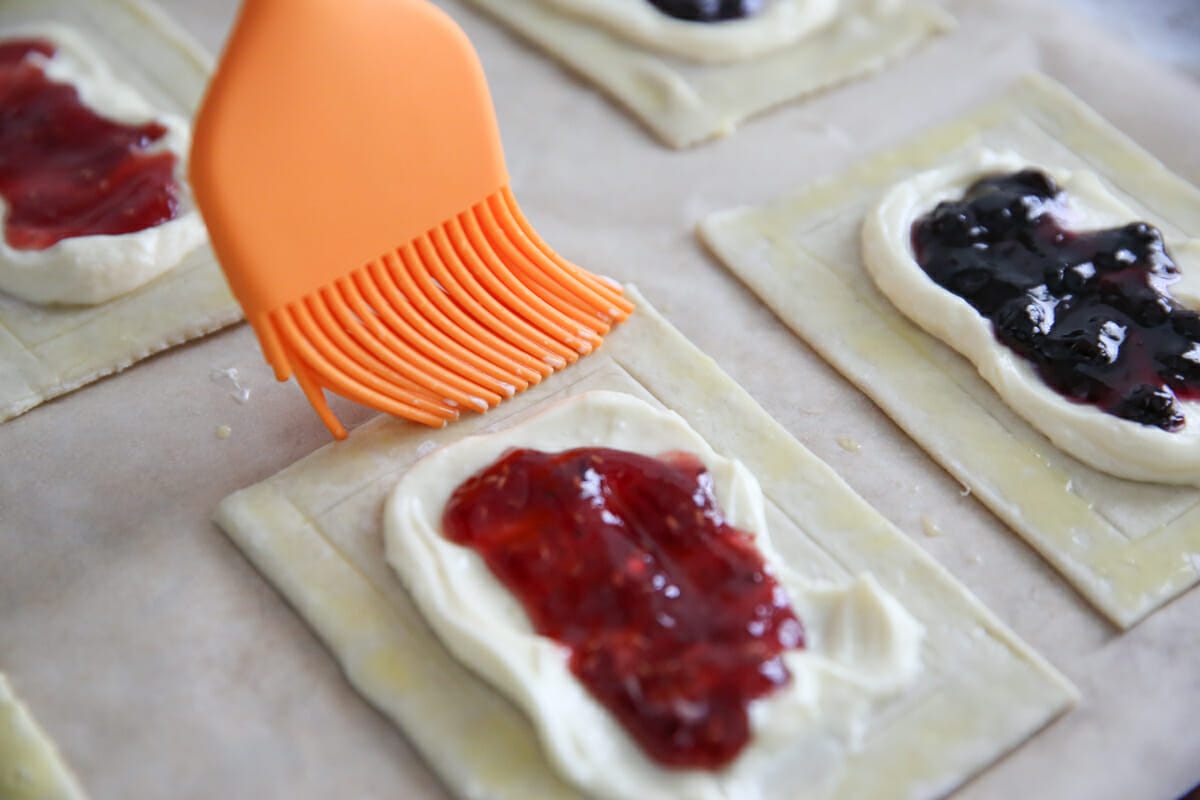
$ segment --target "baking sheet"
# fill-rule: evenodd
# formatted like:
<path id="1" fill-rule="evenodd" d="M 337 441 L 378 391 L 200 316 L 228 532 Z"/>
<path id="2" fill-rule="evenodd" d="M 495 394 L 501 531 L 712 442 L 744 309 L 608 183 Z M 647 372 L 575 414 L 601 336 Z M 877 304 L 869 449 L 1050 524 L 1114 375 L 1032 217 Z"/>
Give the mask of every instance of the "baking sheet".
<path id="1" fill-rule="evenodd" d="M 1036 66 L 1062 82 L 1185 178 L 1200 182 L 1200 84 L 1167 72 L 1072 17 L 1033 1 L 951 3 L 960 29 L 880 75 L 752 121 L 730 138 L 680 154 L 661 148 L 609 101 L 459 2 L 443 0 L 474 41 L 489 74 L 516 194 L 538 231 L 562 253 L 596 270 L 637 283 L 650 301 L 786 427 L 1079 686 L 1084 703 L 959 792 L 960 798 L 1174 798 L 1200 779 L 1200 741 L 1193 720 L 1200 703 L 1194 665 L 1200 662 L 1200 594 L 1191 591 L 1122 635 L 1091 610 L 1039 557 L 977 503 L 700 248 L 691 228 L 712 210 L 765 201 L 957 114 Z M 396 730 L 351 689 L 324 647 L 208 519 L 220 498 L 276 472 L 329 440 L 294 385 L 275 385 L 245 325 L 167 353 L 0 426 L 0 664 L 94 798 L 387 797 L 444 800 L 446 793 Z M 232 0 L 172 1 L 170 13 L 210 48 L 218 47 L 233 16 Z M 362 424 L 371 412 L 337 401 L 334 410 L 347 425 Z"/>

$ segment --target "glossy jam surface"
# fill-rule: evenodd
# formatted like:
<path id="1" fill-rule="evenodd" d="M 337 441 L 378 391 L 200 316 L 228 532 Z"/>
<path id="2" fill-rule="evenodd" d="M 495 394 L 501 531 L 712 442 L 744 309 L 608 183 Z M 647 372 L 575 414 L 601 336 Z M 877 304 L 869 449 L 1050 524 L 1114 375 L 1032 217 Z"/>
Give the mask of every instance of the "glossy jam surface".
<path id="1" fill-rule="evenodd" d="M 444 512 L 443 529 L 449 540 L 472 547 L 524 607 L 536 632 L 570 647 L 569 667 L 592 695 L 611 712 L 651 758 L 670 767 L 717 769 L 733 759 L 750 738 L 747 704 L 791 679 L 780 655 L 785 649 L 803 647 L 804 632 L 782 589 L 768 572 L 749 534 L 726 524 L 714 498 L 711 475 L 693 455 L 674 453 L 655 458 L 604 448 L 582 448 L 554 454 L 525 449 L 513 450 L 457 488 Z"/>
<path id="2" fill-rule="evenodd" d="M 648 0 L 665 14 L 682 20 L 704 22 L 714 22 L 744 18 L 758 13 L 763 5 L 763 0 Z"/>
<path id="3" fill-rule="evenodd" d="M 75 87 L 50 81 L 38 61 L 54 54 L 54 46 L 42 39 L 0 41 L 0 191 L 9 207 L 4 236 L 13 249 L 42 250 L 67 237 L 97 234 L 125 234 L 151 227 L 177 216 L 179 187 L 174 177 L 176 158 L 169 152 L 149 153 L 145 149 L 166 134 L 166 129 L 157 123 L 129 126 L 102 118 L 81 103 Z"/>
<path id="4" fill-rule="evenodd" d="M 1168 290 L 1180 272 L 1164 248 L 1160 231 L 1139 221 L 1120 228 L 1077 233 L 1062 228 L 1054 211 L 1062 206 L 1053 179 L 1036 170 L 986 178 L 972 184 L 961 201 L 945 201 L 913 224 L 912 241 L 917 261 L 935 282 L 962 297 L 991 322 L 998 340 L 1031 362 L 1047 384 L 1069 399 L 1094 405 L 1116 416 L 1173 432 L 1182 428 L 1185 420 L 1178 399 L 1200 399 L 1200 316 L 1177 303 Z"/>

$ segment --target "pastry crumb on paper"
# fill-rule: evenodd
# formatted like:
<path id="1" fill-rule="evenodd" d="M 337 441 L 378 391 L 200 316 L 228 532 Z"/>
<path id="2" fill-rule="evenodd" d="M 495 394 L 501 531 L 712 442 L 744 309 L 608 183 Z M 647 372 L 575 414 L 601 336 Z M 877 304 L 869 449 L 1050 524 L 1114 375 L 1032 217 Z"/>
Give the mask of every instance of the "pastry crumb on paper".
<path id="1" fill-rule="evenodd" d="M 399 725 L 456 797 L 581 798 L 550 766 L 528 719 L 454 658 L 432 633 L 384 557 L 383 516 L 385 500 L 398 480 L 421 455 L 481 431 L 503 429 L 564 398 L 595 390 L 618 391 L 677 412 L 716 452 L 739 461 L 758 479 L 766 499 L 766 521 L 781 559 L 810 579 L 840 582 L 867 571 L 927 630 L 920 652 L 922 667 L 913 685 L 867 720 L 861 743 L 817 797 L 902 796 L 917 800 L 943 795 L 1028 738 L 1077 701 L 1074 687 L 1003 625 L 943 569 L 861 499 L 822 462 L 791 437 L 736 384 L 667 323 L 630 287 L 638 312 L 608 336 L 603 350 L 494 410 L 435 432 L 382 416 L 261 483 L 227 497 L 218 508 L 215 521 L 294 606 L 335 654 L 356 689 Z"/>
<path id="2" fill-rule="evenodd" d="M 126 368 L 152 354 L 202 336 L 239 321 L 243 317 L 206 242 L 190 252 L 171 270 L 137 289 L 95 306 L 33 304 L 0 292 L 0 422 L 23 413 L 41 403 Z M 105 0 L 91 4 L 72 0 L 9 0 L 0 6 L 0 31 L 60 22 L 85 33 L 87 42 L 122 79 L 146 95 L 153 106 L 189 119 L 198 102 L 211 70 L 211 58 L 159 12 L 133 0 Z"/>
<path id="3" fill-rule="evenodd" d="M 990 102 L 956 120 L 860 162 L 840 174 L 759 207 L 719 212 L 702 221 L 698 232 L 705 244 L 795 332 L 878 404 L 905 431 L 974 495 L 1053 564 L 1092 604 L 1119 627 L 1129 627 L 1200 580 L 1186 557 L 1200 551 L 1200 490 L 1123 480 L 1097 471 L 1063 453 L 1007 407 L 967 360 L 908 320 L 877 290 L 860 261 L 860 230 L 867 211 L 896 183 L 977 146 L 1018 151 L 1039 162 L 1098 173 L 1140 217 L 1160 227 L 1169 242 L 1200 235 L 1200 194 L 1058 84 L 1041 75 L 1030 75 Z"/>
<path id="4" fill-rule="evenodd" d="M 669 147 L 681 148 L 730 134 L 742 122 L 774 107 L 878 71 L 932 37 L 952 29 L 953 21 L 944 11 L 923 2 L 892 3 L 885 0 L 841 0 L 831 22 L 774 51 L 724 63 L 705 63 L 665 53 L 628 39 L 609 27 L 563 10 L 547 0 L 469 0 L 574 71 L 589 80 L 632 113 Z"/>

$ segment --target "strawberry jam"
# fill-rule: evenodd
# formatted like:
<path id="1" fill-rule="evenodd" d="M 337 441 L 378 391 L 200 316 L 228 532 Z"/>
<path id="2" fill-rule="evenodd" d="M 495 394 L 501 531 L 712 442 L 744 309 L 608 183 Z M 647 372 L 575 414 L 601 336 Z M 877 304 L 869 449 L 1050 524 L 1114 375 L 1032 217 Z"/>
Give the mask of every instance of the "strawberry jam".
<path id="1" fill-rule="evenodd" d="M 648 0 L 665 14 L 682 20 L 704 22 L 715 22 L 742 18 L 754 15 L 760 11 L 764 0 Z"/>
<path id="2" fill-rule="evenodd" d="M 669 767 L 715 769 L 730 762 L 750 738 L 747 704 L 791 679 L 780 653 L 803 646 L 803 629 L 747 533 L 727 524 L 715 502 L 712 477 L 694 455 L 675 453 L 656 458 L 606 448 L 582 448 L 555 454 L 526 449 L 512 450 L 457 488 L 444 511 L 443 528 L 448 539 L 478 551 L 493 573 L 523 605 L 536 631 L 570 648 L 569 669 L 653 759 Z"/>
<path id="3" fill-rule="evenodd" d="M 68 237 L 96 234 L 124 234 L 151 227 L 176 216 L 179 188 L 174 176 L 176 157 L 169 152 L 147 153 L 146 148 L 163 137 L 167 129 L 156 123 L 131 126 L 104 119 L 82 104 L 75 87 L 50 81 L 40 63 L 56 51 L 50 42 L 39 39 L 0 41 L 0 192 L 9 206 L 5 230 L 6 241 L 15 249 L 40 250 Z"/>
<path id="4" fill-rule="evenodd" d="M 970 186 L 962 201 L 945 201 L 913 224 L 912 241 L 918 264 L 940 285 L 963 298 L 992 323 L 997 340 L 1031 362 L 1044 381 L 1067 399 L 1094 405 L 1115 416 L 1169 431 L 1179 431 L 1185 420 L 1177 399 L 1200 399 L 1200 317 L 1174 300 L 1168 288 L 1180 275 L 1157 229 L 1141 221 L 1105 231 L 1075 232 L 1063 229 L 1054 213 L 1061 205 L 1060 191 L 1051 178 L 1037 170 L 985 178 Z"/>

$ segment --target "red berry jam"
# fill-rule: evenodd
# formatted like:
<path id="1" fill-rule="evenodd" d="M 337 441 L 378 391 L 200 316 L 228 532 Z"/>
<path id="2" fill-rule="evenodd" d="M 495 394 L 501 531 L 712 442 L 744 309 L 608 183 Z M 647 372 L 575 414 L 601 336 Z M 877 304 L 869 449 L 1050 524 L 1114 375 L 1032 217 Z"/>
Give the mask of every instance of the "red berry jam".
<path id="1" fill-rule="evenodd" d="M 912 225 L 912 241 L 918 264 L 941 286 L 963 298 L 992 323 L 998 340 L 1031 362 L 1046 383 L 1069 400 L 1092 404 L 1115 416 L 1169 431 L 1180 431 L 1185 421 L 1177 399 L 1200 399 L 1200 317 L 1174 300 L 1168 289 L 1180 272 L 1165 249 L 1160 231 L 1141 221 L 1119 228 L 1077 233 L 1062 228 L 1053 211 L 1061 205 L 1060 191 L 1051 178 L 1036 170 L 984 178 L 971 186 L 961 201 L 945 201 Z"/>
<path id="2" fill-rule="evenodd" d="M 177 214 L 179 185 L 174 177 L 176 158 L 169 152 L 147 153 L 146 148 L 167 133 L 164 127 L 155 123 L 131 126 L 104 119 L 82 104 L 75 87 L 50 81 L 38 61 L 56 52 L 52 43 L 38 39 L 0 41 L 0 191 L 9 207 L 5 230 L 6 241 L 15 249 L 42 250 L 67 237 L 97 234 L 124 234 L 148 228 L 173 218 Z"/>
<path id="3" fill-rule="evenodd" d="M 648 0 L 661 11 L 670 16 L 687 21 L 714 22 L 743 18 L 754 15 L 760 11 L 763 5 L 763 0 Z"/>
<path id="4" fill-rule="evenodd" d="M 733 759 L 750 738 L 747 704 L 791 679 L 779 654 L 803 646 L 803 629 L 748 533 L 726 524 L 714 498 L 712 477 L 694 455 L 675 453 L 656 458 L 606 448 L 582 448 L 554 454 L 525 449 L 513 450 L 457 488 L 444 511 L 443 528 L 448 539 L 478 551 L 494 574 L 523 605 L 536 631 L 570 648 L 569 668 L 653 759 L 669 767 L 717 769 Z"/>

